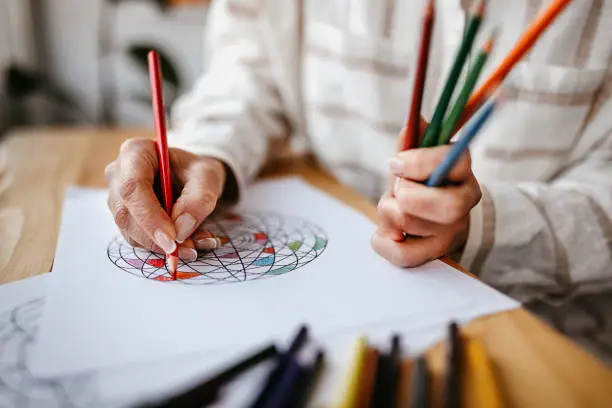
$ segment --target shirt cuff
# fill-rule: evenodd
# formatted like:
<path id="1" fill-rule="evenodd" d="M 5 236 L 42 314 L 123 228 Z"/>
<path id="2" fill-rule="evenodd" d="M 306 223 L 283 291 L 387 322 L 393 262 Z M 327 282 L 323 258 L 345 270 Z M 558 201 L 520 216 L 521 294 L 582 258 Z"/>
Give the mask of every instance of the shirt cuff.
<path id="1" fill-rule="evenodd" d="M 468 237 L 461 256 L 459 260 L 459 264 L 469 271 L 482 243 L 483 229 L 483 199 L 481 199 L 477 205 L 470 210 L 469 228 Z"/>

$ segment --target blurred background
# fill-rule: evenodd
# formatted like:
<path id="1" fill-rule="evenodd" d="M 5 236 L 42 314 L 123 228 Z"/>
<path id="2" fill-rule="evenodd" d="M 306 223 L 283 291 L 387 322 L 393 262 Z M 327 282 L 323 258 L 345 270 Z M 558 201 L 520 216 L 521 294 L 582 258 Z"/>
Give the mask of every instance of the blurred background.
<path id="1" fill-rule="evenodd" d="M 202 70 L 204 27 L 209 0 L 0 0 L 0 138 L 15 126 L 39 126 L 59 124 L 149 126 L 152 122 L 146 56 L 147 50 L 156 49 L 161 54 L 166 104 L 170 107 L 175 97 L 191 87 Z"/>

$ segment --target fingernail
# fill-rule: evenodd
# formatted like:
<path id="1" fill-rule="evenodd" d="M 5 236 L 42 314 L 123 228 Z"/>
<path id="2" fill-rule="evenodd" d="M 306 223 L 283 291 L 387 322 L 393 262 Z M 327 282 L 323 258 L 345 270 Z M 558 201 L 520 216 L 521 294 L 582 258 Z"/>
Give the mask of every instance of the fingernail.
<path id="1" fill-rule="evenodd" d="M 181 259 L 186 262 L 192 262 L 198 259 L 198 254 L 196 250 L 191 248 L 184 247 L 180 247 L 178 250 L 178 254 Z"/>
<path id="2" fill-rule="evenodd" d="M 162 249 L 167 253 L 171 253 L 175 251 L 177 247 L 177 244 L 169 238 L 167 234 L 160 229 L 157 229 L 154 234 L 155 243 Z"/>
<path id="3" fill-rule="evenodd" d="M 181 215 L 176 219 L 175 224 L 175 228 L 177 233 L 176 242 L 183 243 L 187 239 L 194 229 L 196 224 L 196 219 L 191 215 L 187 213 Z"/>
<path id="4" fill-rule="evenodd" d="M 403 166 L 401 161 L 396 158 L 392 158 L 388 160 L 388 164 L 390 169 L 394 174 L 398 174 L 402 172 Z"/>
<path id="5" fill-rule="evenodd" d="M 196 243 L 196 247 L 199 249 L 204 250 L 217 249 L 220 245 L 220 241 L 216 238 L 202 238 L 204 239 L 199 239 Z"/>
<path id="6" fill-rule="evenodd" d="M 400 184 L 401 179 L 399 177 L 395 179 L 394 186 L 394 195 L 397 195 L 399 190 Z"/>

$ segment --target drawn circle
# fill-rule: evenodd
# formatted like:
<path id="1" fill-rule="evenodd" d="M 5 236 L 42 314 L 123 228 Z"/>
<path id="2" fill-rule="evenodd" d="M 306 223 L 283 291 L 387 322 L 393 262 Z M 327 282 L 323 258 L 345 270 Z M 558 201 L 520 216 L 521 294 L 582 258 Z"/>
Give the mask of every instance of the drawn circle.
<path id="1" fill-rule="evenodd" d="M 109 244 L 107 252 L 110 261 L 123 271 L 140 277 L 157 281 L 197 285 L 242 282 L 282 275 L 302 267 L 317 258 L 326 249 L 328 238 L 321 228 L 303 219 L 272 213 L 226 213 L 218 216 L 205 223 L 201 228 L 214 234 L 219 244 L 219 249 L 199 253 L 198 260 L 191 262 L 180 261 L 176 281 L 173 280 L 165 264 L 164 256 L 142 249 L 132 247 L 118 236 Z"/>

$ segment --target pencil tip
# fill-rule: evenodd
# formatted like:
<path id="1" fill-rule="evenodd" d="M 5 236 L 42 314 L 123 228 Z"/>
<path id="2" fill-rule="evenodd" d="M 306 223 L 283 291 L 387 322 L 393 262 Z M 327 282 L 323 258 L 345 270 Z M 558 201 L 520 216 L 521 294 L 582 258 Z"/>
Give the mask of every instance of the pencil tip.
<path id="1" fill-rule="evenodd" d="M 501 30 L 499 26 L 495 26 L 491 31 L 489 38 L 495 40 L 499 37 Z"/>
<path id="2" fill-rule="evenodd" d="M 480 17 L 484 15 L 486 8 L 487 0 L 477 0 L 474 4 L 473 15 Z"/>
<path id="3" fill-rule="evenodd" d="M 499 30 L 498 28 L 494 28 L 485 42 L 482 47 L 483 51 L 487 53 L 491 53 L 499 34 Z"/>
<path id="4" fill-rule="evenodd" d="M 173 255 L 169 255 L 168 258 L 167 263 L 168 261 L 168 267 L 170 271 L 171 277 L 172 275 L 172 280 L 176 280 L 178 265 L 178 257 Z"/>
<path id="5" fill-rule="evenodd" d="M 435 0 L 428 0 L 425 7 L 425 13 L 428 14 L 433 14 L 435 7 Z"/>

